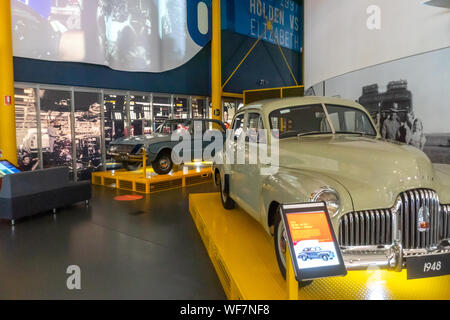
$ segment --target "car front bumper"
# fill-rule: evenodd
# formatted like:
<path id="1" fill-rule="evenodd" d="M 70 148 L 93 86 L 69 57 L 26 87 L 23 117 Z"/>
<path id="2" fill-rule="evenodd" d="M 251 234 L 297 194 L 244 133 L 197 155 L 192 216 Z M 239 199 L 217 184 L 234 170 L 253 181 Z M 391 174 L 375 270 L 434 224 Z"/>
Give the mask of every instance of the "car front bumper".
<path id="1" fill-rule="evenodd" d="M 112 158 L 117 162 L 142 162 L 143 160 L 143 155 L 141 154 L 138 155 L 126 153 L 114 153 L 108 152 L 108 156 Z"/>
<path id="2" fill-rule="evenodd" d="M 347 270 L 365 270 L 370 267 L 376 267 L 382 269 L 386 269 L 400 271 L 406 266 L 406 258 L 414 256 L 424 256 L 442 254 L 450 254 L 450 246 L 448 241 L 443 241 L 438 247 L 426 249 L 403 249 L 400 243 L 396 242 L 389 246 L 372 246 L 342 247 L 341 250 L 342 256 Z"/>

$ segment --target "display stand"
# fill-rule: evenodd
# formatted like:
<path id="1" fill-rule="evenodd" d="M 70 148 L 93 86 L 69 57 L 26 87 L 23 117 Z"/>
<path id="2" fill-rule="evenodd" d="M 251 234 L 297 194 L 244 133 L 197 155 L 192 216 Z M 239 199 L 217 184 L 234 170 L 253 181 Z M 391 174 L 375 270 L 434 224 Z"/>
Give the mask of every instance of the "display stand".
<path id="1" fill-rule="evenodd" d="M 192 164 L 183 166 L 180 170 L 174 170 L 170 173 L 166 175 L 158 175 L 150 168 L 144 165 L 142 169 L 136 171 L 116 170 L 96 172 L 92 173 L 92 184 L 95 185 L 147 194 L 164 191 L 209 182 L 212 180 L 212 170 L 210 166 L 200 164 Z"/>
<path id="2" fill-rule="evenodd" d="M 306 286 L 299 285 L 294 276 L 290 257 L 287 257 L 287 275 L 285 280 L 279 271 L 274 250 L 273 238 L 249 215 L 241 209 L 225 210 L 222 206 L 219 193 L 189 194 L 189 210 L 192 217 L 227 297 L 233 300 L 284 300 L 297 298 L 301 300 L 325 300 L 394 299 L 421 300 L 450 299 L 450 276 L 413 280 L 406 280 L 406 270 L 395 272 L 377 269 L 376 267 L 361 271 L 349 271 L 346 277 L 335 277 L 315 280 Z"/>
<path id="3" fill-rule="evenodd" d="M 286 250 L 286 278 L 288 295 L 288 299 L 291 300 L 298 300 L 299 296 L 299 284 L 295 277 L 294 268 L 292 264 L 291 255 L 289 247 L 289 245 Z"/>

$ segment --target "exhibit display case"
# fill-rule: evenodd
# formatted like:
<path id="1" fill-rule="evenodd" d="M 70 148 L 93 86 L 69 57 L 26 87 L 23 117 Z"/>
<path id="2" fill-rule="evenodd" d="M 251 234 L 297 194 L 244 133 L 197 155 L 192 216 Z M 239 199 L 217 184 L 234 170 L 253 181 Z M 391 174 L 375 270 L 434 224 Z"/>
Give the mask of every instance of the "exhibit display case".
<path id="1" fill-rule="evenodd" d="M 163 96 L 155 95 L 153 98 L 153 113 L 154 121 L 153 130 L 155 131 L 165 120 L 169 119 L 172 113 L 172 100 L 170 96 Z"/>
<path id="2" fill-rule="evenodd" d="M 90 178 L 90 173 L 94 171 L 100 171 L 102 164 L 102 159 L 101 146 L 102 142 L 101 125 L 101 107 L 100 103 L 101 99 L 101 95 L 97 93 L 83 92 L 75 92 L 74 107 L 75 146 L 76 152 L 75 164 L 77 171 L 78 180 L 86 180 Z"/>
<path id="3" fill-rule="evenodd" d="M 137 95 L 130 95 L 130 117 L 131 123 L 130 136 L 136 136 L 146 134 L 152 133 L 152 111 L 150 106 L 151 104 L 151 96 L 143 95 L 145 96 Z"/>
<path id="4" fill-rule="evenodd" d="M 18 164 L 22 171 L 30 171 L 34 168 L 38 168 L 40 164 L 39 159 L 39 151 L 38 126 L 37 117 L 38 111 L 36 99 L 36 91 L 32 88 L 15 88 L 15 109 L 16 127 L 18 158 Z"/>
<path id="5" fill-rule="evenodd" d="M 192 118 L 197 119 L 204 119 L 208 118 L 208 110 L 206 106 L 207 106 L 206 99 L 202 98 L 194 97 L 193 96 L 191 106 L 192 114 Z"/>
<path id="6" fill-rule="evenodd" d="M 105 94 L 104 97 L 104 120 L 105 142 L 106 147 L 108 147 L 110 142 L 121 137 L 127 136 L 128 120 L 126 103 L 127 101 L 127 95 Z"/>
<path id="7" fill-rule="evenodd" d="M 90 88 L 32 84 L 16 82 L 15 87 L 16 115 L 18 166 L 23 171 L 27 171 L 56 166 L 66 166 L 70 168 L 73 180 L 89 180 L 92 172 L 110 168 L 106 152 L 111 141 L 126 136 L 135 136 L 153 133 L 166 119 L 173 118 L 185 119 L 193 117 L 204 120 L 208 117 L 207 108 L 208 98 L 196 96 L 174 96 L 166 94 L 116 91 Z"/>
<path id="8" fill-rule="evenodd" d="M 70 91 L 49 89 L 39 89 L 40 107 L 40 117 L 42 141 L 42 156 L 43 168 L 62 166 L 68 166 L 72 174 L 73 172 L 73 164 L 72 125 L 72 116 L 71 103 L 72 99 Z"/>
<path id="9" fill-rule="evenodd" d="M 174 100 L 174 118 L 177 119 L 186 119 L 190 117 L 189 114 L 190 116 L 189 98 L 183 97 L 175 97 Z"/>

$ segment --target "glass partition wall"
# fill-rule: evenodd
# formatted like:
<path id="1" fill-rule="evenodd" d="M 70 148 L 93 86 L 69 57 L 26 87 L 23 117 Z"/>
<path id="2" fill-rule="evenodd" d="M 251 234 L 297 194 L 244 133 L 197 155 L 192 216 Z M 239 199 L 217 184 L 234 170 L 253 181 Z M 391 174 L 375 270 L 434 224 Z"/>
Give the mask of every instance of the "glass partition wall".
<path id="1" fill-rule="evenodd" d="M 129 102 L 131 126 L 130 133 L 131 136 L 135 136 L 152 133 L 152 113 L 150 105 L 151 105 L 151 95 L 130 95 L 130 102 Z"/>
<path id="2" fill-rule="evenodd" d="M 92 172 L 108 168 L 107 150 L 110 142 L 121 137 L 153 133 L 168 118 L 208 118 L 209 98 L 194 96 L 178 96 L 155 93 L 114 91 L 101 89 L 20 83 L 15 83 L 17 143 L 18 161 L 21 169 L 26 171 L 59 166 L 68 166 L 73 180 L 89 180 Z"/>
<path id="3" fill-rule="evenodd" d="M 38 103 L 36 95 L 36 90 L 33 88 L 15 88 L 15 110 L 17 142 L 18 160 L 18 165 L 22 171 L 29 171 L 37 168 L 41 168 L 42 164 L 39 153 L 41 149 L 38 137 L 42 135 L 38 131 Z"/>
<path id="4" fill-rule="evenodd" d="M 200 97 L 193 97 L 192 96 L 191 101 L 192 118 L 197 119 L 206 119 L 209 117 L 208 114 L 208 110 L 206 101 L 207 99 Z"/>
<path id="5" fill-rule="evenodd" d="M 66 166 L 70 168 L 70 173 L 74 174 L 74 159 L 72 139 L 72 134 L 73 130 L 72 125 L 72 91 L 49 89 L 39 89 L 40 107 L 41 140 L 42 146 L 42 158 L 43 168 L 62 166 Z"/>
<path id="6" fill-rule="evenodd" d="M 166 119 L 173 118 L 173 97 L 169 96 L 153 95 L 153 128 L 154 132 Z"/>
<path id="7" fill-rule="evenodd" d="M 74 92 L 74 117 L 76 160 L 75 164 L 78 180 L 89 180 L 92 172 L 102 170 L 102 145 L 101 122 L 101 94 L 97 93 L 83 92 Z"/>

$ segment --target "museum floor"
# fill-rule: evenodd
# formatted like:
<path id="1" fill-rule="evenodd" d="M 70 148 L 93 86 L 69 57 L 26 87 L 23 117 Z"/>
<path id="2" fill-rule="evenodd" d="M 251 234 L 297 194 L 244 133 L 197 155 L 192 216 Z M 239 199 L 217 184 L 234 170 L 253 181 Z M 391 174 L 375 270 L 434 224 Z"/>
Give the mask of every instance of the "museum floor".
<path id="1" fill-rule="evenodd" d="M 129 193 L 94 186 L 92 203 L 88 209 L 82 204 L 59 211 L 55 219 L 49 213 L 21 221 L 13 228 L 5 221 L 0 221 L 0 299 L 226 299 L 225 295 L 188 210 L 188 194 L 214 191 L 212 182 L 191 187 L 147 195 L 141 200 L 130 202 L 114 201 L 114 196 Z M 81 290 L 67 290 L 66 283 L 68 276 L 66 270 L 69 265 L 78 265 L 81 269 Z"/>

